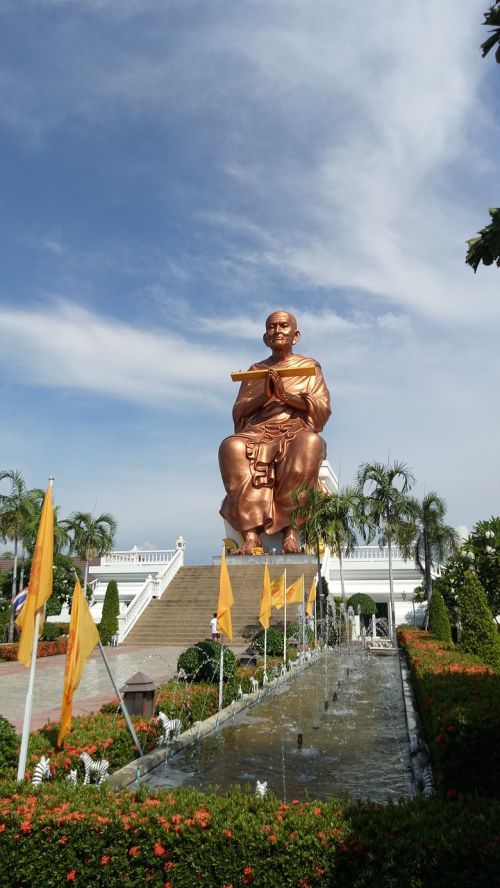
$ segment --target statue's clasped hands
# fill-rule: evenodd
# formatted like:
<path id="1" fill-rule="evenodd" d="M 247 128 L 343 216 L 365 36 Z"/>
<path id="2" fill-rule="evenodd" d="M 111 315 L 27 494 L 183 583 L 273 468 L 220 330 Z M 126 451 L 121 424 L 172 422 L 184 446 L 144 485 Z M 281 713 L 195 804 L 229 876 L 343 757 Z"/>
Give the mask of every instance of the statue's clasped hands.
<path id="1" fill-rule="evenodd" d="M 276 370 L 270 369 L 265 381 L 265 397 L 267 401 L 274 396 L 279 401 L 286 404 L 288 397 L 281 377 Z"/>

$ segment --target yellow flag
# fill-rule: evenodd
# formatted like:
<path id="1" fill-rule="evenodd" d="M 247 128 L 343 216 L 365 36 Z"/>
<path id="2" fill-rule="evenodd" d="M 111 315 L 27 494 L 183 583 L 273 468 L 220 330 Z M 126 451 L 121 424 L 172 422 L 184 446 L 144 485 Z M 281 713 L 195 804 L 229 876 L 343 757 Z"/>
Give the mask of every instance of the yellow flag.
<path id="1" fill-rule="evenodd" d="M 303 603 L 303 595 L 304 575 L 302 575 L 287 588 L 287 592 L 286 597 L 287 604 L 298 603 Z"/>
<path id="2" fill-rule="evenodd" d="M 313 606 L 316 599 L 316 578 L 313 579 L 309 594 L 306 607 L 306 614 L 311 617 L 313 613 Z"/>
<path id="3" fill-rule="evenodd" d="M 222 552 L 219 587 L 219 595 L 217 609 L 217 622 L 218 630 L 226 636 L 231 642 L 232 638 L 232 629 L 231 608 L 234 602 L 230 580 L 225 558 L 225 551 Z"/>
<path id="4" fill-rule="evenodd" d="M 73 593 L 65 671 L 65 675 L 61 711 L 61 725 L 58 737 L 58 747 L 60 747 L 64 737 L 71 729 L 73 695 L 78 687 L 87 661 L 91 653 L 100 640 L 97 628 L 91 615 L 89 607 L 78 578 Z"/>
<path id="5" fill-rule="evenodd" d="M 260 604 L 259 620 L 264 629 L 269 629 L 270 617 L 272 603 L 272 592 L 269 571 L 267 562 L 264 567 L 264 573 Z"/>
<path id="6" fill-rule="evenodd" d="M 285 572 L 279 578 L 271 582 L 271 588 L 272 604 L 275 608 L 279 609 L 284 606 L 285 594 Z"/>
<path id="7" fill-rule="evenodd" d="M 21 636 L 17 656 L 18 661 L 29 667 L 31 660 L 34 642 L 34 632 L 36 612 L 43 608 L 52 592 L 53 577 L 54 521 L 54 514 L 51 485 L 49 485 L 44 499 L 34 552 L 27 597 L 24 605 L 16 620 L 16 624 L 21 630 Z M 40 622 L 40 631 L 43 627 L 43 610 Z"/>

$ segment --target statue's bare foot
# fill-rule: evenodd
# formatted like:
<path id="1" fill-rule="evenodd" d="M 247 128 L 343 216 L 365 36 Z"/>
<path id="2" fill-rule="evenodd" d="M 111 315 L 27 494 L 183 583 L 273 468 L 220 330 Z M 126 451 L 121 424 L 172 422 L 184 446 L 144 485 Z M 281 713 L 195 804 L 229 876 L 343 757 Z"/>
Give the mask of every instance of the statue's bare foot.
<path id="1" fill-rule="evenodd" d="M 289 527 L 283 530 L 282 549 L 282 554 L 300 553 L 301 549 L 296 531 L 293 528 Z"/>
<path id="2" fill-rule="evenodd" d="M 256 532 L 252 531 L 243 532 L 244 544 L 234 553 L 240 555 L 251 555 L 254 549 L 260 547 L 261 545 L 260 535 Z"/>

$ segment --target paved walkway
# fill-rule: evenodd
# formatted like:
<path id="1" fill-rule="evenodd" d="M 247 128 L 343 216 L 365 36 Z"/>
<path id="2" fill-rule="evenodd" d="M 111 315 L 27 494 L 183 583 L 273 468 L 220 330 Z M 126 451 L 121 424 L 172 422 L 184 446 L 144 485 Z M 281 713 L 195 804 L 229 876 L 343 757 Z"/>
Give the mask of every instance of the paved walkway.
<path id="1" fill-rule="evenodd" d="M 115 681 L 120 689 L 137 671 L 141 671 L 158 684 L 174 676 L 179 655 L 186 647 L 176 646 L 146 647 L 141 646 L 105 647 L 106 656 Z M 31 730 L 37 730 L 49 721 L 59 721 L 60 714 L 66 655 L 37 659 L 34 687 Z M 79 688 L 75 694 L 73 704 L 73 716 L 80 715 L 98 710 L 103 703 L 113 700 L 116 696 L 100 653 L 97 648 L 88 660 Z M 26 694 L 28 686 L 29 670 L 17 662 L 0 662 L 0 714 L 6 717 L 20 734 L 22 729 Z"/>

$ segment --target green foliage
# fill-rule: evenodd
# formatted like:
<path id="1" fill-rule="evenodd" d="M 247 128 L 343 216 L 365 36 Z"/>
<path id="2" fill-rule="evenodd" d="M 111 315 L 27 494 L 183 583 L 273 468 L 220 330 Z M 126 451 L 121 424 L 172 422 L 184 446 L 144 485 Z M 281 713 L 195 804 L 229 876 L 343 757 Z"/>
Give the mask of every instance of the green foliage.
<path id="1" fill-rule="evenodd" d="M 183 788 L 172 791 L 154 791 L 145 786 L 116 794 L 105 787 L 75 787 L 47 782 L 37 789 L 12 782 L 4 783 L 0 791 L 3 831 L 0 852 L 1 887 L 79 885 L 112 888 L 149 885 L 170 888 L 192 888 L 196 885 L 271 888 L 326 888 L 333 885 L 343 888 L 393 888 L 397 886 L 416 888 L 471 888 L 491 888 L 497 881 L 500 858 L 500 845 L 497 840 L 500 803 L 481 799 L 457 800 L 452 805 L 439 798 L 413 799 L 399 804 L 377 805 L 369 803 L 354 805 L 335 799 L 327 803 L 308 801 L 283 805 L 269 793 L 264 800 L 237 789 L 224 796 Z"/>
<path id="2" fill-rule="evenodd" d="M 196 646 L 201 652 L 201 661 L 198 676 L 200 681 L 215 682 L 219 683 L 220 667 L 221 644 L 211 639 L 207 639 L 203 641 L 198 642 Z M 224 672 L 223 677 L 226 682 L 233 675 L 237 665 L 236 657 L 230 649 L 224 646 L 223 670 Z"/>
<path id="3" fill-rule="evenodd" d="M 483 26 L 494 29 L 490 33 L 489 37 L 481 44 L 483 58 L 497 45 L 495 53 L 495 60 L 500 65 L 500 0 L 496 0 L 484 15 Z"/>
<path id="4" fill-rule="evenodd" d="M 500 798 L 500 758 L 497 753 L 500 746 L 500 675 L 495 673 L 478 658 L 436 640 L 428 632 L 402 627 L 398 630 L 399 642 L 407 651 L 413 679 L 413 685 L 428 744 L 431 750 L 438 789 L 452 799 L 458 794 L 479 795 L 491 798 Z"/>
<path id="5" fill-rule="evenodd" d="M 182 669 L 197 682 L 218 682 L 220 671 L 220 657 L 221 647 L 220 643 L 210 639 L 206 639 L 187 649 L 178 657 L 177 669 Z M 224 647 L 224 681 L 228 681 L 234 674 L 237 664 L 236 657 L 229 648 Z"/>
<path id="6" fill-rule="evenodd" d="M 52 623 L 45 622 L 42 634 L 40 637 L 42 641 L 53 641 L 61 635 L 61 632 L 59 628 L 56 624 Z"/>
<path id="7" fill-rule="evenodd" d="M 282 629 L 271 627 L 267 631 L 267 656 L 283 656 L 284 636 Z M 262 655 L 264 652 L 264 630 L 260 630 L 252 639 L 252 646 L 256 651 Z"/>
<path id="8" fill-rule="evenodd" d="M 119 599 L 118 587 L 115 580 L 111 580 L 107 585 L 99 628 L 99 632 L 102 644 L 105 645 L 109 643 L 111 639 L 118 631 Z"/>
<path id="9" fill-rule="evenodd" d="M 461 625 L 460 646 L 462 650 L 479 656 L 483 662 L 495 669 L 500 671 L 500 639 L 483 587 L 474 571 L 469 570 L 465 572 L 463 585 L 459 589 L 458 601 L 460 610 Z"/>
<path id="10" fill-rule="evenodd" d="M 377 606 L 374 600 L 369 595 L 361 593 L 357 593 L 349 597 L 346 602 L 346 607 L 352 606 L 355 614 L 357 614 L 359 605 L 361 609 L 360 614 L 367 616 L 372 616 L 373 614 L 377 614 Z"/>
<path id="11" fill-rule="evenodd" d="M 435 589 L 432 595 L 429 607 L 429 631 L 438 639 L 444 642 L 451 644 L 452 642 L 450 621 L 444 601 L 439 591 Z"/>
<path id="12" fill-rule="evenodd" d="M 482 260 L 484 266 L 489 266 L 495 263 L 500 268 L 500 208 L 489 208 L 489 213 L 492 221 L 477 233 L 478 235 L 468 240 L 468 249 L 465 262 L 472 267 L 475 273 Z"/>
<path id="13" fill-rule="evenodd" d="M 19 752 L 20 741 L 18 736 L 14 727 L 4 716 L 0 715 L 0 776 L 12 769 L 16 768 Z"/>
<path id="14" fill-rule="evenodd" d="M 464 544 L 450 559 L 442 576 L 433 580 L 433 587 L 438 588 L 442 595 L 449 612 L 457 622 L 457 598 L 459 590 L 464 581 L 466 571 L 473 568 L 486 594 L 491 611 L 495 616 L 500 614 L 500 517 L 492 517 L 488 520 L 479 521 L 474 527 L 470 535 Z"/>

